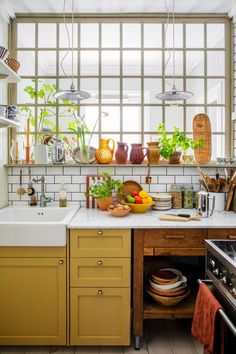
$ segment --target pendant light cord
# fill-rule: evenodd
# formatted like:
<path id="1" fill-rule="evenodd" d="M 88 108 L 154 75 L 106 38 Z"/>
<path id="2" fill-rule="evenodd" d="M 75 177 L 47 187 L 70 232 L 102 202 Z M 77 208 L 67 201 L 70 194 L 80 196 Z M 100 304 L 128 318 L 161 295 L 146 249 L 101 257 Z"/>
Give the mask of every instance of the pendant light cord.
<path id="1" fill-rule="evenodd" d="M 63 63 L 67 56 L 70 50 L 70 37 L 68 27 L 66 21 L 65 10 L 66 12 L 65 8 L 65 4 L 66 0 L 64 0 L 63 5 L 63 20 L 65 27 L 67 36 L 68 44 L 67 50 L 66 52 L 62 58 L 60 62 L 60 66 L 63 73 L 68 79 L 69 77 L 65 71 L 63 65 Z"/>
<path id="2" fill-rule="evenodd" d="M 173 41 L 173 52 L 172 50 L 173 56 L 173 86 L 175 89 L 175 77 L 176 73 L 175 68 L 175 0 L 173 0 L 172 5 L 173 3 L 173 12 L 172 23 L 173 29 L 172 27 Z"/>
<path id="3" fill-rule="evenodd" d="M 72 52 L 72 82 L 71 87 L 74 88 L 74 81 L 73 83 L 74 79 L 74 42 L 73 44 L 74 38 L 74 0 L 72 0 L 72 17 L 71 15 L 72 19 L 72 46 L 71 44 Z"/>
<path id="4" fill-rule="evenodd" d="M 165 55 L 164 58 L 165 62 L 163 76 L 165 84 L 166 83 L 171 86 L 172 86 L 173 83 L 166 79 L 166 70 L 168 65 L 171 58 L 171 51 L 167 45 L 167 32 L 169 27 L 170 19 L 170 13 L 169 9 L 167 5 L 167 0 L 165 0 L 165 8 L 167 15 L 167 21 L 164 30 L 164 49 L 166 48 L 168 55 L 167 60 L 165 60 Z"/>

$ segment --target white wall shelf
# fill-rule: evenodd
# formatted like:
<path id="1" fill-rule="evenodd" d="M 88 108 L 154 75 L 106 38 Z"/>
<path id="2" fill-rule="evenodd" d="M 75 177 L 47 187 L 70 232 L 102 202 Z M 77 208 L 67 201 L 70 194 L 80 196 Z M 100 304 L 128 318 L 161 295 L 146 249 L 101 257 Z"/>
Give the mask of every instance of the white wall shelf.
<path id="1" fill-rule="evenodd" d="M 19 128 L 21 126 L 20 122 L 11 120 L 4 117 L 0 116 L 0 128 L 8 128 L 6 127 Z"/>
<path id="2" fill-rule="evenodd" d="M 2 75 L 3 76 L 2 79 L 6 80 L 7 83 L 16 83 L 20 81 L 22 81 L 21 80 L 20 76 L 15 73 L 4 61 L 0 59 L 0 80 Z"/>

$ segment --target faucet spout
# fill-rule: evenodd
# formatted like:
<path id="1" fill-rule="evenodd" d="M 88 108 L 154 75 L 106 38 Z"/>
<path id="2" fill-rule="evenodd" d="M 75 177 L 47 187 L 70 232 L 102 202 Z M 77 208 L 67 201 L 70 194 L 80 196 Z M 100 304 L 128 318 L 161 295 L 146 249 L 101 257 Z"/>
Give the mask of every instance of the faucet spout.
<path id="1" fill-rule="evenodd" d="M 47 203 L 52 201 L 52 198 L 48 197 L 45 196 L 45 178 L 43 175 L 41 178 L 37 179 L 33 179 L 33 183 L 34 182 L 36 183 L 41 182 L 41 190 L 40 203 L 40 207 L 46 207 L 46 205 Z"/>

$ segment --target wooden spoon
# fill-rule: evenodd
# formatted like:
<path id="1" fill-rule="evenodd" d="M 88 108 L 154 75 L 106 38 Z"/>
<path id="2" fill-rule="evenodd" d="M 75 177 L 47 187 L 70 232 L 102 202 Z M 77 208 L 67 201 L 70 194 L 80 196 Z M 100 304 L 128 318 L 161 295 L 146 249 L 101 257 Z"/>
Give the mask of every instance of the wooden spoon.
<path id="1" fill-rule="evenodd" d="M 16 193 L 19 195 L 24 195 L 25 194 L 25 190 L 22 186 L 22 168 L 20 171 L 20 186 L 17 190 Z"/>

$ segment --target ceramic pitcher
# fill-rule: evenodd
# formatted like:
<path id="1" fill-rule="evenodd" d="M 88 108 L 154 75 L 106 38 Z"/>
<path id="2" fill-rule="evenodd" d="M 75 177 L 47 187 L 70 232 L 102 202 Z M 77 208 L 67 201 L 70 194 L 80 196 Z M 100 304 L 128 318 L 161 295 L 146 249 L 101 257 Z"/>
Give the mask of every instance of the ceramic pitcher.
<path id="1" fill-rule="evenodd" d="M 117 144 L 118 146 L 115 155 L 115 157 L 117 164 L 126 164 L 128 156 L 128 151 L 129 147 L 128 147 L 127 143 L 119 142 Z"/>
<path id="2" fill-rule="evenodd" d="M 108 164 L 112 161 L 114 152 L 115 143 L 113 139 L 105 139 L 101 138 L 99 141 L 99 147 L 96 151 L 95 156 L 98 163 L 103 164 Z M 112 149 L 109 145 L 111 141 L 112 145 Z"/>
<path id="3" fill-rule="evenodd" d="M 133 164 L 141 164 L 143 161 L 145 157 L 148 153 L 148 149 L 144 147 L 143 149 L 141 143 L 137 143 L 135 144 L 131 144 L 130 161 Z M 143 150 L 146 151 L 144 154 Z"/>
<path id="4" fill-rule="evenodd" d="M 159 163 L 160 155 L 160 151 L 159 142 L 149 142 L 147 143 L 148 147 L 148 156 L 147 154 L 149 164 L 157 164 Z"/>

